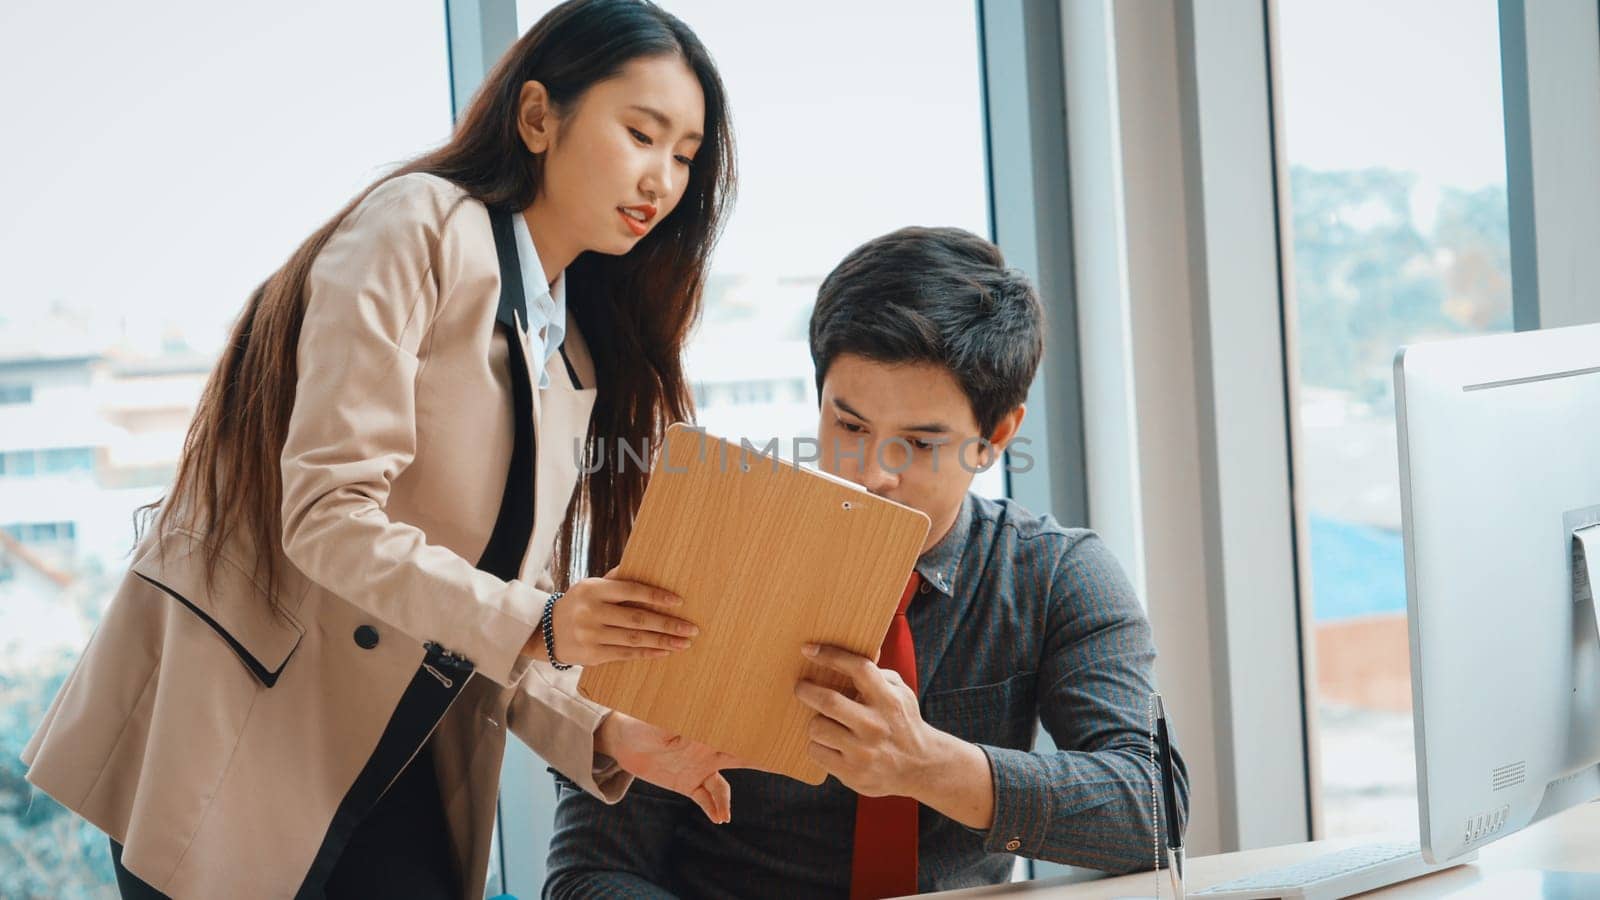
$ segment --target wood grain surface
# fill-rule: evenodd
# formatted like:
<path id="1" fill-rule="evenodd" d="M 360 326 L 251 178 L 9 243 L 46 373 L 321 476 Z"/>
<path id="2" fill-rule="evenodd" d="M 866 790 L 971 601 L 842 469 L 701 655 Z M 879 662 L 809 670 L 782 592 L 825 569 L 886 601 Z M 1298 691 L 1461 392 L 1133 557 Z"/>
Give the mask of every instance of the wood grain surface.
<path id="1" fill-rule="evenodd" d="M 701 627 L 691 649 L 662 659 L 613 663 L 585 669 L 578 689 L 588 699 L 735 755 L 758 768 L 819 785 L 826 772 L 805 753 L 811 711 L 793 697 L 793 686 L 803 677 L 844 689 L 847 680 L 806 660 L 799 650 L 807 641 L 833 645 L 875 658 L 931 523 L 924 513 L 876 496 L 852 484 L 679 424 L 669 429 L 616 576 L 666 588 L 685 599 L 679 615 Z"/>

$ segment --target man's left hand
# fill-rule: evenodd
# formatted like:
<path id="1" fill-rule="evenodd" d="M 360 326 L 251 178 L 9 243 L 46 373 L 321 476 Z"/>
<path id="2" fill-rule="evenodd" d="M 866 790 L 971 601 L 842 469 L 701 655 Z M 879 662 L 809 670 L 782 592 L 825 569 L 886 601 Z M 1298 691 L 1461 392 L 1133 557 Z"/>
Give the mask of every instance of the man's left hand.
<path id="1" fill-rule="evenodd" d="M 865 796 L 917 796 L 923 773 L 931 769 L 945 735 L 922 720 L 917 696 L 896 671 L 880 668 L 872 659 L 834 647 L 807 645 L 807 655 L 812 661 L 849 677 L 857 697 L 802 679 L 795 687 L 796 698 L 819 714 L 810 721 L 808 754 L 845 785 Z"/>

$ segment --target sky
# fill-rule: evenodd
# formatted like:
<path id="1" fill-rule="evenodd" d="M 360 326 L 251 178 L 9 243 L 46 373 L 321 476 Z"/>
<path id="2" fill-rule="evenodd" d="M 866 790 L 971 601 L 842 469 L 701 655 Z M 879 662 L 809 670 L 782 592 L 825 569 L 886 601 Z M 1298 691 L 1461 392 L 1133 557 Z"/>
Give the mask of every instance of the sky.
<path id="1" fill-rule="evenodd" d="M 88 310 L 93 329 L 143 345 L 169 334 L 212 350 L 251 289 L 356 191 L 397 163 L 440 143 L 449 133 L 449 95 L 442 0 L 275 0 L 241 16 L 238 5 L 189 0 L 137 3 L 7 0 L 0 8 L 0 107 L 9 120 L 0 168 L 0 264 L 8 275 L 0 299 L 0 347 L 33 337 L 28 323 L 56 301 Z M 755 4 L 738 0 L 663 0 L 696 30 L 719 63 L 733 108 L 742 181 L 739 201 L 715 260 L 715 271 L 761 278 L 820 276 L 860 241 L 908 223 L 987 228 L 975 9 L 967 0 L 810 0 L 803 4 Z M 1281 35 L 1289 160 L 1324 169 L 1385 165 L 1422 172 L 1430 183 L 1475 186 L 1504 180 L 1494 0 L 1282 0 Z M 551 5 L 545 0 L 520 0 L 523 28 Z"/>
<path id="2" fill-rule="evenodd" d="M 1379 165 L 1414 172 L 1433 183 L 1471 189 L 1506 182 L 1497 8 L 1496 0 L 1279 0 L 1279 50 L 1287 156 L 1291 163 L 1319 169 L 1345 169 Z"/>
<path id="3" fill-rule="evenodd" d="M 0 296 L 0 318 L 16 322 L 57 300 L 95 309 L 98 329 L 127 327 L 136 340 L 171 319 L 203 343 L 217 340 L 252 288 L 285 259 L 295 246 L 387 166 L 443 140 L 451 124 L 442 2 L 431 0 L 274 0 L 247 14 L 236 4 L 194 0 L 140 3 L 9 0 L 0 7 L 0 107 L 9 120 L 0 169 L 0 267 L 8 274 Z"/>
<path id="4" fill-rule="evenodd" d="M 969 0 L 812 0 L 791 4 L 750 3 L 745 0 L 663 0 L 662 5 L 693 28 L 716 59 L 733 109 L 741 179 L 739 200 L 715 261 L 720 271 L 822 276 L 863 241 L 907 224 L 951 225 L 987 233 L 987 203 L 975 5 Z M 553 3 L 522 1 L 518 9 L 525 27 Z"/>

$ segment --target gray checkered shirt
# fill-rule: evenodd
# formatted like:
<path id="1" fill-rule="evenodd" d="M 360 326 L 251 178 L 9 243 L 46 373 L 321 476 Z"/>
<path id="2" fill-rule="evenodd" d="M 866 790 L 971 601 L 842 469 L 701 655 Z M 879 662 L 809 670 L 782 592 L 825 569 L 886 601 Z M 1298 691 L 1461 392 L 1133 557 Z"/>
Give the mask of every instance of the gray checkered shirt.
<path id="1" fill-rule="evenodd" d="M 1119 873 L 1153 866 L 1149 713 L 1155 651 L 1149 622 L 1120 566 L 1094 532 L 1063 527 L 1011 503 L 968 495 L 950 533 L 917 561 L 925 587 L 907 609 L 916 649 L 922 716 L 931 726 L 978 745 L 989 758 L 995 789 L 994 825 L 986 830 L 973 830 L 924 806 L 919 817 L 919 889 L 925 892 L 1003 882 L 1009 878 L 1015 854 Z M 819 788 L 779 776 L 742 770 L 725 773 L 732 786 L 733 821 L 715 826 L 687 799 L 637 781 L 621 803 L 609 807 L 557 776 L 559 798 L 544 897 L 662 897 L 751 898 L 848 896 L 857 795 L 831 777 Z M 1060 750 L 1032 750 L 1041 721 Z M 1180 807 L 1187 816 L 1187 778 L 1179 758 Z"/>

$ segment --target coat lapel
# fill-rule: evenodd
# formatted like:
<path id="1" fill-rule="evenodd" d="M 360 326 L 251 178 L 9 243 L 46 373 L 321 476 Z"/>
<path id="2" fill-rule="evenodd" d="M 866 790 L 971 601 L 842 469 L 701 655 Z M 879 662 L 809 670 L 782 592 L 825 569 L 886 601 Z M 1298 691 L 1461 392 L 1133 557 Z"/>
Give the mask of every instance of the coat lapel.
<path id="1" fill-rule="evenodd" d="M 532 583 L 550 561 L 555 537 L 566 517 L 577 475 L 579 441 L 586 435 L 596 395 L 593 386 L 581 390 L 571 380 L 562 353 L 551 354 L 548 361 L 535 360 L 527 327 L 526 293 L 516 256 L 510 216 L 493 216 L 491 222 L 500 249 L 502 286 L 496 321 L 510 326 L 510 335 L 520 342 L 522 371 L 518 373 L 532 388 L 531 418 L 517 425 L 526 429 L 534 451 L 533 510 L 533 525 L 527 552 L 523 555 L 518 579 Z M 567 343 L 580 361 L 579 372 L 592 385 L 594 377 L 585 346 L 569 310 L 567 320 Z M 548 376 L 549 388 L 538 389 L 540 367 Z"/>
<path id="2" fill-rule="evenodd" d="M 496 315 L 496 322 L 501 325 L 508 325 L 522 348 L 520 371 L 513 375 L 521 375 L 532 390 L 532 420 L 518 425 L 528 429 L 536 449 L 540 411 L 540 392 L 538 387 L 537 369 L 533 363 L 527 323 L 526 292 L 515 253 L 515 245 L 509 218 L 496 217 L 492 223 L 502 255 L 500 272 L 502 284 Z"/>

